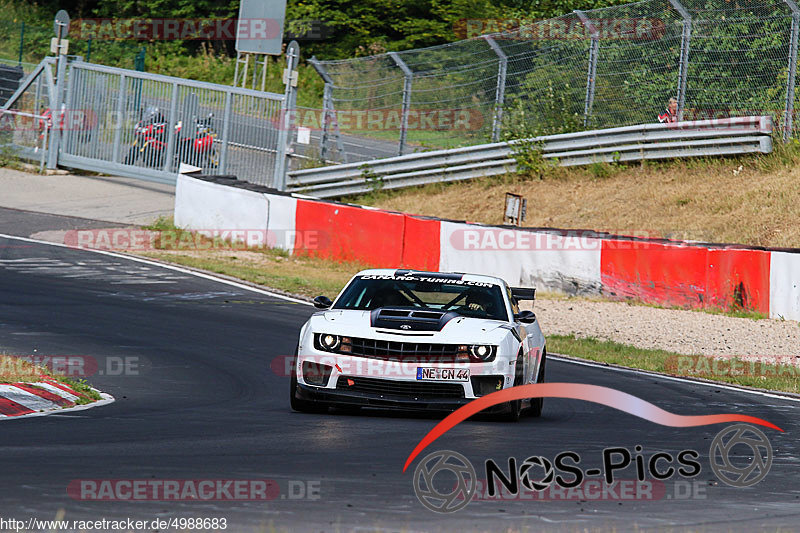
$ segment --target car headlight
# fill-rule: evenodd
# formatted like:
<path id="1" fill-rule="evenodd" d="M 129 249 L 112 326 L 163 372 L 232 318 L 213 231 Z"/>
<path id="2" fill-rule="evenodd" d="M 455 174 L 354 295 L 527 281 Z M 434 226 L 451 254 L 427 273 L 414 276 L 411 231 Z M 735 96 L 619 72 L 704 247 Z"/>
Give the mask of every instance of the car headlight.
<path id="1" fill-rule="evenodd" d="M 495 359 L 497 346 L 489 345 L 463 345 L 458 347 L 459 357 L 467 356 L 472 362 L 489 362 Z"/>
<path id="2" fill-rule="evenodd" d="M 318 347 L 325 351 L 329 351 L 333 352 L 337 350 L 341 344 L 341 337 L 337 335 L 329 334 L 319 334 L 317 338 L 318 342 Z"/>

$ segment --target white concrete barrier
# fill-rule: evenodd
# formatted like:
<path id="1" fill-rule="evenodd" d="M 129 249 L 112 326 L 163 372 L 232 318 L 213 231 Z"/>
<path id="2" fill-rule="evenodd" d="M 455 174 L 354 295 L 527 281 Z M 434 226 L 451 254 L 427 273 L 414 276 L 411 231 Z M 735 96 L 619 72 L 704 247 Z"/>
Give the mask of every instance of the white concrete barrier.
<path id="1" fill-rule="evenodd" d="M 562 234 L 551 232 L 539 232 L 441 221 L 439 269 L 443 271 L 469 272 L 499 276 L 512 285 L 528 286 L 574 294 L 591 294 L 601 292 L 600 262 L 601 252 L 601 239 L 584 236 L 590 232 L 578 232 Z"/>
<path id="2" fill-rule="evenodd" d="M 770 259 L 770 304 L 769 314 L 771 318 L 780 318 L 794 320 L 800 320 L 800 253 L 772 252 Z"/>

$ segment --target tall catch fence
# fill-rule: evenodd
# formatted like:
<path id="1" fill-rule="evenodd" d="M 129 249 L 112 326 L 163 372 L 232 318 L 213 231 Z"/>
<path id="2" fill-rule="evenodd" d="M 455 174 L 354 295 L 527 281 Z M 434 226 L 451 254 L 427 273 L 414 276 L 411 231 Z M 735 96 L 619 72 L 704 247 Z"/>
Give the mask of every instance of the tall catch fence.
<path id="1" fill-rule="evenodd" d="M 574 13 L 548 20 L 521 21 L 513 31 L 484 35 L 440 46 L 345 60 L 311 61 L 325 82 L 323 119 L 312 141 L 317 142 L 320 158 L 328 161 L 353 162 L 421 151 L 473 145 L 514 138 L 656 122 L 671 97 L 678 99 L 678 114 L 684 121 L 770 114 L 785 138 L 797 134 L 795 83 L 800 12 L 794 0 L 647 0 L 638 3 Z M 473 21 L 464 21 L 464 29 L 468 35 Z M 303 126 L 301 109 L 297 125 Z"/>

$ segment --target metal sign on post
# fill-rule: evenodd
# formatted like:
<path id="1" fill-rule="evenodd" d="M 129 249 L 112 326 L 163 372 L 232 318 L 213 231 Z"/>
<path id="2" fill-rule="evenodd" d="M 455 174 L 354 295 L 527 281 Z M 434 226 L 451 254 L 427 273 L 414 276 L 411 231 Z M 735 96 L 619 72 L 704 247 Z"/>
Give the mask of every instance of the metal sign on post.
<path id="1" fill-rule="evenodd" d="M 518 226 L 526 219 L 527 205 L 527 200 L 520 195 L 507 192 L 505 196 L 505 202 L 504 221 L 510 224 Z"/>
<path id="2" fill-rule="evenodd" d="M 251 56 L 252 56 L 252 88 L 256 89 L 257 71 L 260 65 L 261 71 L 261 90 L 265 91 L 266 75 L 270 55 L 280 56 L 282 51 L 286 5 L 286 0 L 241 0 L 238 19 L 235 46 L 237 53 L 233 86 L 247 87 Z"/>
<path id="3" fill-rule="evenodd" d="M 54 32 L 57 39 L 63 39 L 68 35 L 70 22 L 70 18 L 67 12 L 62 9 L 55 14 L 54 25 Z"/>
<path id="4" fill-rule="evenodd" d="M 59 10 L 55 16 L 54 21 L 54 31 L 55 37 L 51 39 L 51 52 L 59 56 L 67 54 L 69 42 L 64 38 L 69 34 L 70 18 L 68 14 L 65 10 Z"/>
<path id="5" fill-rule="evenodd" d="M 55 42 L 50 44 L 54 49 L 58 59 L 56 71 L 55 90 L 55 98 L 50 100 L 50 104 L 51 112 L 57 126 L 58 123 L 57 118 L 59 112 L 62 108 L 64 85 L 64 80 L 66 73 L 66 50 L 68 43 L 64 38 L 68 35 L 70 22 L 70 18 L 68 14 L 65 10 L 59 10 L 55 16 L 54 23 Z M 47 169 L 53 169 L 57 167 L 58 157 L 61 139 L 61 132 L 59 127 L 54 127 L 48 149 L 47 164 Z"/>
<path id="6" fill-rule="evenodd" d="M 256 54 L 281 55 L 282 51 L 283 34 L 286 6 L 285 0 L 242 0 L 239 9 L 239 17 L 237 21 L 237 32 L 235 46 L 237 52 Z"/>

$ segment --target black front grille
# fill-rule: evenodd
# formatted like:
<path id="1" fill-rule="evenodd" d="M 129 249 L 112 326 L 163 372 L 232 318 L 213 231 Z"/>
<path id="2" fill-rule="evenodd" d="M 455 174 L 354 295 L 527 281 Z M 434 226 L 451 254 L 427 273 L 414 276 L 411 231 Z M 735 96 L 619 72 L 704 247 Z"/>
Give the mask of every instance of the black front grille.
<path id="1" fill-rule="evenodd" d="M 453 383 L 422 382 L 408 381 L 397 381 L 373 378 L 342 376 L 338 377 L 336 389 L 342 391 L 347 391 L 367 393 L 386 398 L 407 399 L 455 399 L 464 398 L 464 385 Z"/>
<path id="2" fill-rule="evenodd" d="M 349 337 L 351 351 L 347 352 L 347 345 L 344 340 L 340 353 L 371 358 L 405 362 L 457 362 L 458 345 L 377 340 L 363 338 Z M 466 353 L 464 357 L 466 361 Z"/>

